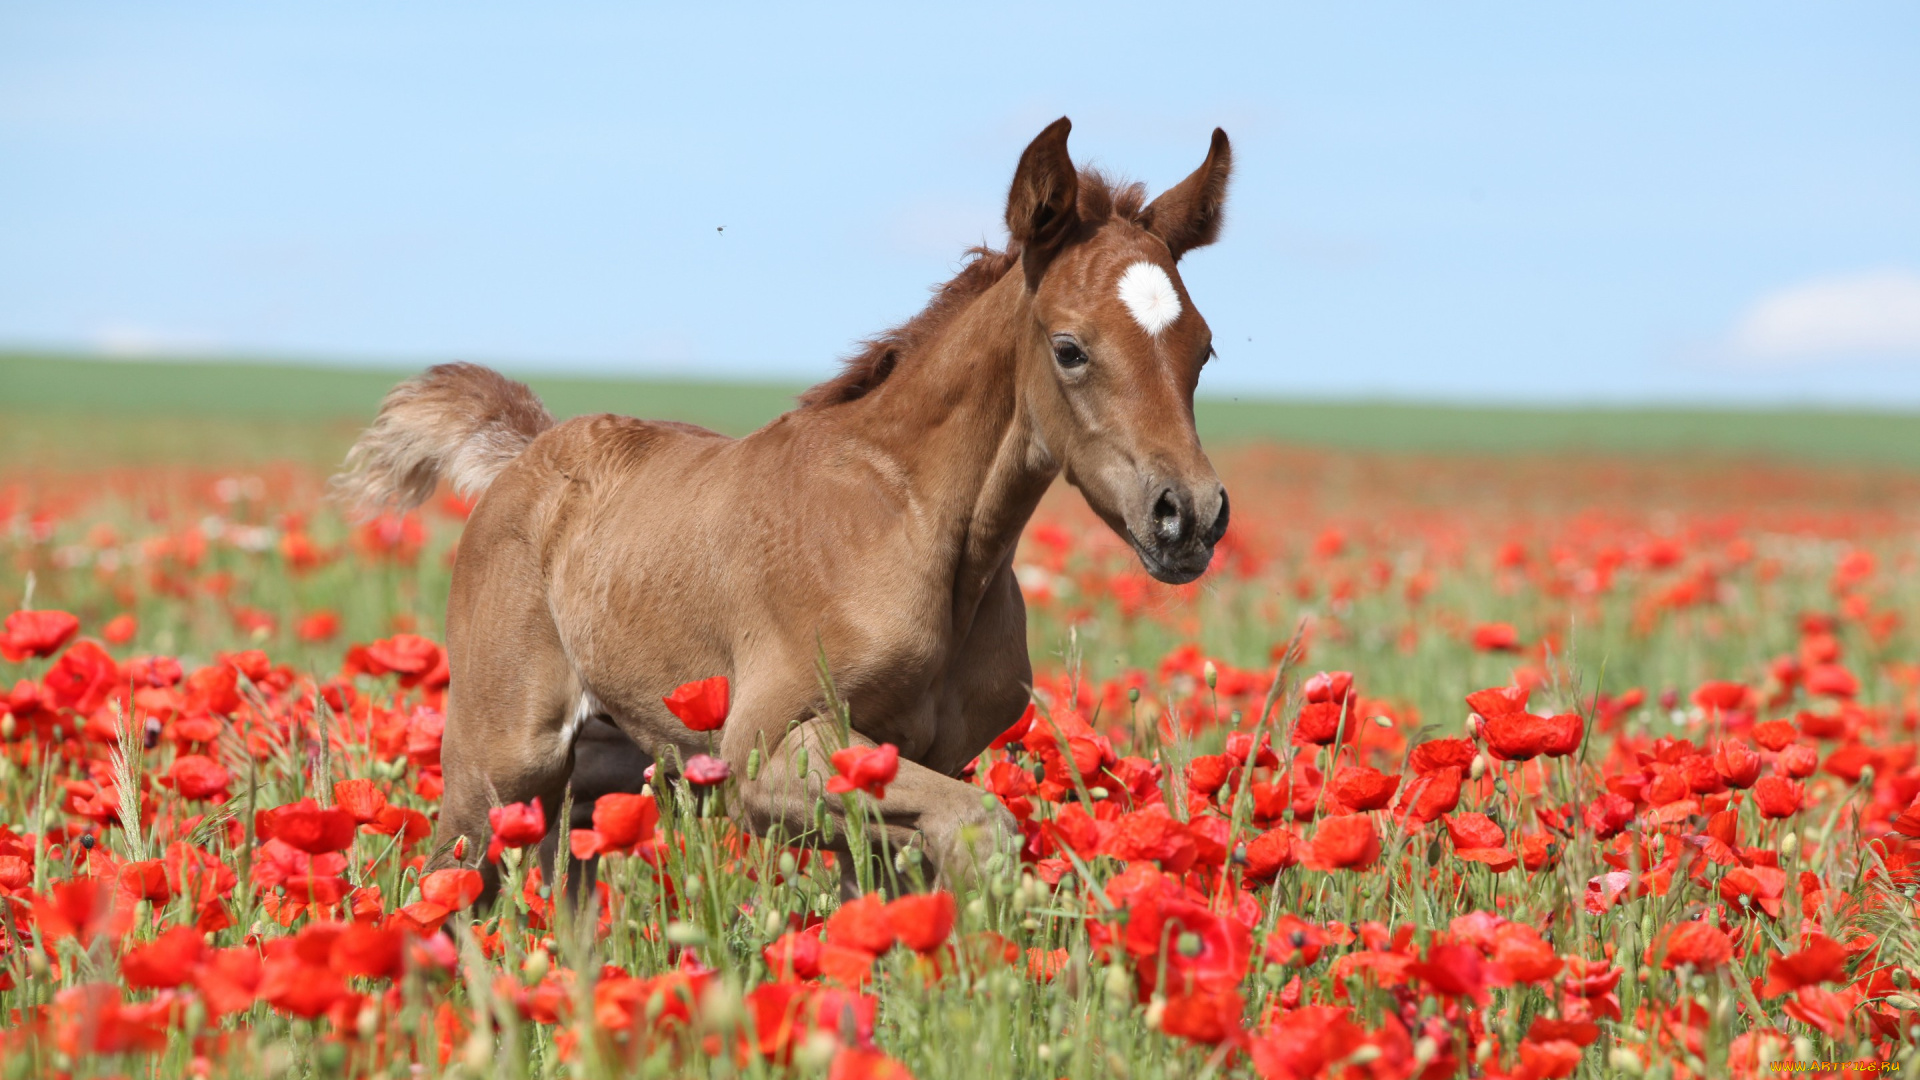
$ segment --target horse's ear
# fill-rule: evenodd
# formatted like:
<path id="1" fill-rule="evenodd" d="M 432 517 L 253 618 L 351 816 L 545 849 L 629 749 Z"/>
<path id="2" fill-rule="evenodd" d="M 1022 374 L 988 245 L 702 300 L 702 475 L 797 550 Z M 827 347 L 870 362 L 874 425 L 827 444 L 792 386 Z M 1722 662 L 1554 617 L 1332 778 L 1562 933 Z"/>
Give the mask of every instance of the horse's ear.
<path id="1" fill-rule="evenodd" d="M 1077 211 L 1078 175 L 1065 147 L 1072 123 L 1064 116 L 1042 131 L 1023 152 L 1009 192 L 1006 219 L 1011 239 L 1019 245 L 1029 287 L 1036 286 L 1049 261 L 1080 224 Z"/>
<path id="2" fill-rule="evenodd" d="M 1232 153 L 1226 133 L 1217 127 L 1213 133 L 1208 155 L 1200 167 L 1182 182 L 1162 193 L 1144 210 L 1145 228 L 1165 242 L 1176 260 L 1189 250 L 1214 243 L 1219 234 L 1231 167 Z"/>

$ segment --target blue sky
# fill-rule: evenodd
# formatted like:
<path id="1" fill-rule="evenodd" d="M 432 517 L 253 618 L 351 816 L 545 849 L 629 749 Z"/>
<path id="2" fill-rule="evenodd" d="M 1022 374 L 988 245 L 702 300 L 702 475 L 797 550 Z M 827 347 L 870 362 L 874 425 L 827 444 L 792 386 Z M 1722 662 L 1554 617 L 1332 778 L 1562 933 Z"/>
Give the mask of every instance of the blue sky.
<path id="1" fill-rule="evenodd" d="M 794 5 L 174 4 L 0 3 L 0 342 L 140 355 L 205 352 L 405 363 L 460 357 L 530 368 L 808 378 L 824 375 L 855 340 L 913 313 L 967 244 L 997 238 L 1003 193 L 1020 149 L 1052 117 L 1072 116 L 1074 155 L 1162 189 L 1198 165 L 1216 123 L 1234 137 L 1238 170 L 1225 237 L 1182 267 L 1221 348 L 1202 391 L 1512 401 L 1852 402 L 1920 406 L 1920 7 L 1910 4 L 1411 5 L 1006 5 L 842 7 L 828 15 Z"/>

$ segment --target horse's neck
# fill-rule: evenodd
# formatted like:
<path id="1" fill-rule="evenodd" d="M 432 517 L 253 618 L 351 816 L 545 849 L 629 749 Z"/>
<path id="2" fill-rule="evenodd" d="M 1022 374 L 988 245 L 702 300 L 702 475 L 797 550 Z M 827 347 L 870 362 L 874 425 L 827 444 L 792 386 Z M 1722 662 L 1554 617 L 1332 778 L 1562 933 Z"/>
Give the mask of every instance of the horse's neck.
<path id="1" fill-rule="evenodd" d="M 996 571 L 1003 566 L 1058 468 L 1036 451 L 1029 420 L 1021 403 L 1017 376 L 1027 300 L 1016 270 L 977 299 L 936 338 L 900 362 L 898 369 L 863 404 L 872 428 L 903 466 L 928 519 L 944 530 L 952 558 L 957 605 L 969 610 Z"/>

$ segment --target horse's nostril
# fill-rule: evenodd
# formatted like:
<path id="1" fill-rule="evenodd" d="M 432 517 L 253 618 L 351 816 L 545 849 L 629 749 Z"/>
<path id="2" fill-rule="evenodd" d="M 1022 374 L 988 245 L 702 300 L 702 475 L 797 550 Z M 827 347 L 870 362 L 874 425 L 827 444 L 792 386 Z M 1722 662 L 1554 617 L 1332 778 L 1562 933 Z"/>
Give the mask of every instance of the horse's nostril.
<path id="1" fill-rule="evenodd" d="M 1220 505 L 1216 518 L 1207 531 L 1205 539 L 1209 547 L 1217 544 L 1227 531 L 1229 520 L 1229 500 L 1226 491 L 1222 489 L 1220 495 Z"/>
<path id="2" fill-rule="evenodd" d="M 1186 530 L 1184 517 L 1173 497 L 1172 493 L 1170 489 L 1162 491 L 1153 508 L 1154 529 L 1158 540 L 1162 543 L 1169 545 L 1177 543 L 1181 540 Z"/>

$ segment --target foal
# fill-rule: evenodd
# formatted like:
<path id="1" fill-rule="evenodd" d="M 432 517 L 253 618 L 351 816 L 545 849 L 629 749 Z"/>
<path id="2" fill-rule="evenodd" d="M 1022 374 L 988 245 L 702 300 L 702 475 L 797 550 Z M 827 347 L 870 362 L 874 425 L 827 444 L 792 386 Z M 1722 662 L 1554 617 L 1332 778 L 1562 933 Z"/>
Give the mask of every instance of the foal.
<path id="1" fill-rule="evenodd" d="M 878 812 L 895 847 L 920 846 L 946 882 L 965 881 L 1019 836 L 1010 816 L 955 776 L 1022 713 L 1032 686 L 1023 601 L 1011 566 L 1018 538 L 1046 489 L 1061 472 L 1158 580 L 1183 584 L 1203 574 L 1228 523 L 1228 499 L 1195 434 L 1191 397 L 1212 341 L 1176 270 L 1181 255 L 1216 239 L 1230 168 L 1230 143 L 1218 129 L 1200 169 L 1147 205 L 1138 185 L 1116 189 L 1070 162 L 1064 117 L 1026 147 L 1006 205 L 1007 251 L 979 251 L 918 317 L 871 343 L 840 376 L 805 393 L 798 408 L 737 441 L 690 425 L 594 414 L 556 425 L 530 389 L 477 365 L 444 364 L 396 387 L 350 454 L 338 487 L 363 507 L 418 504 L 442 477 L 477 499 L 453 573 L 447 623 L 451 683 L 442 755 L 446 789 L 435 838 L 440 865 L 464 836 L 470 861 L 486 848 L 490 805 L 541 798 L 553 819 L 583 725 L 604 716 L 664 767 L 710 748 L 665 709 L 661 697 L 687 680 L 727 674 L 734 698 L 716 750 L 740 780 L 733 807 L 751 829 L 794 837 L 810 828 L 818 804 L 839 816 L 841 801 L 824 798 L 824 765 L 843 736 L 825 710 L 815 661 L 824 653 L 858 745 L 896 744 L 902 761 Z M 803 747 L 813 771 L 795 777 Z"/>

